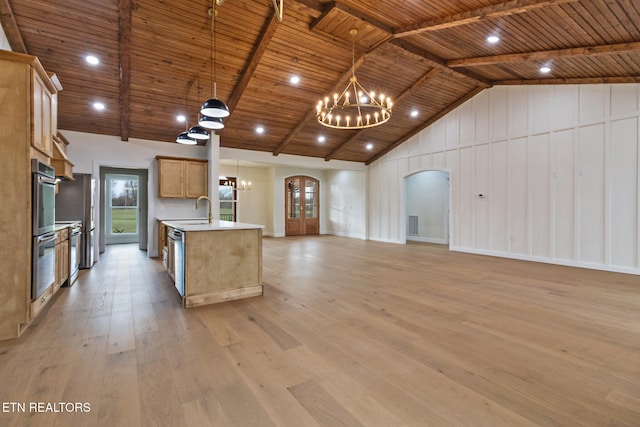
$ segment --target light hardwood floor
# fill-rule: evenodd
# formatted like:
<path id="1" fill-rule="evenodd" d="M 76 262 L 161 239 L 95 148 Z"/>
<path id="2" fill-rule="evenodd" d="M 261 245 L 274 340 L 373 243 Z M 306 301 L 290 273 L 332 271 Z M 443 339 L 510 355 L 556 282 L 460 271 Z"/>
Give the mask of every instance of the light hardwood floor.
<path id="1" fill-rule="evenodd" d="M 21 339 L 0 342 L 0 425 L 111 426 L 427 426 L 640 426 L 640 277 L 450 252 L 439 245 L 397 245 L 328 236 L 264 239 L 264 297 L 184 310 L 159 260 L 150 260 L 133 245 L 110 246 L 93 269 L 82 271 L 78 282 L 70 289 L 64 289 Z M 87 402 L 90 413 L 29 413 L 29 402 Z M 7 406 L 13 401 L 27 404 L 25 414 Z"/>

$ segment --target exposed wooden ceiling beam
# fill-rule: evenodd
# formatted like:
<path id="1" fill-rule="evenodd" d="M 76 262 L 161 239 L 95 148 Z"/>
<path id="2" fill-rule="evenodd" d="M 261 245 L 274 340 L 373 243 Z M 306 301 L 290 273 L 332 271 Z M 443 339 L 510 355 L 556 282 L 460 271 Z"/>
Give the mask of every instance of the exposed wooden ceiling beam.
<path id="1" fill-rule="evenodd" d="M 472 80 L 474 84 L 485 87 L 486 88 L 491 87 L 492 83 L 488 80 L 471 72 L 464 70 L 456 70 L 447 66 L 447 62 L 445 60 L 402 40 L 395 39 L 390 41 L 391 44 L 419 57 L 426 59 L 433 66 L 446 72 L 454 74 L 464 78 Z"/>
<path id="2" fill-rule="evenodd" d="M 398 105 L 415 93 L 418 89 L 428 82 L 436 77 L 441 73 L 441 69 L 433 68 L 422 76 L 415 82 L 413 83 L 411 87 L 404 91 L 397 99 L 393 100 L 394 105 Z M 337 146 L 325 157 L 325 161 L 329 161 L 334 157 L 336 153 L 359 137 L 361 133 L 365 132 L 368 129 L 362 129 L 356 133 L 350 138 Z"/>
<path id="3" fill-rule="evenodd" d="M 605 77 L 583 78 L 571 78 L 527 79 L 519 79 L 494 81 L 494 85 L 556 85 L 579 84 L 609 84 L 632 83 L 640 83 L 640 74 L 633 76 L 617 76 Z"/>
<path id="4" fill-rule="evenodd" d="M 470 58 L 447 61 L 446 65 L 453 68 L 512 63 L 525 62 L 530 62 L 573 57 L 582 57 L 607 55 L 632 51 L 640 50 L 640 42 L 634 42 L 609 45 L 582 47 L 543 51 L 500 55 Z"/>
<path id="5" fill-rule="evenodd" d="M 131 0 L 119 0 L 119 48 L 120 70 L 120 132 L 122 141 L 128 141 L 129 137 L 131 109 L 130 104 L 131 68 L 131 50 L 130 46 L 131 38 L 131 9 L 132 5 Z"/>
<path id="6" fill-rule="evenodd" d="M 416 135 L 424 129 L 434 123 L 441 118 L 481 92 L 486 88 L 483 87 L 478 87 L 457 100 L 446 108 L 419 126 L 410 131 L 398 140 L 394 142 L 383 150 L 379 152 L 365 162 L 365 165 L 369 165 L 412 137 Z"/>
<path id="7" fill-rule="evenodd" d="M 16 21 L 15 16 L 11 7 L 9 0 L 0 0 L 0 22 L 13 52 L 28 54 L 27 49 Z"/>
<path id="8" fill-rule="evenodd" d="M 237 83 L 232 93 L 228 102 L 228 106 L 232 112 L 242 96 L 255 72 L 262 58 L 275 34 L 279 22 L 277 14 L 275 10 L 268 19 L 266 25 L 261 32 L 261 36 L 249 58 L 247 65 L 241 74 L 242 76 Z"/>
<path id="9" fill-rule="evenodd" d="M 365 22 L 390 35 L 393 34 L 393 28 L 381 22 L 376 20 L 370 16 L 364 14 L 360 11 L 338 1 L 333 1 L 328 3 L 322 12 L 322 14 L 310 24 L 310 29 L 311 31 L 325 19 L 327 18 L 334 9 L 339 10 L 353 17 Z"/>
<path id="10" fill-rule="evenodd" d="M 401 38 L 429 31 L 434 31 L 468 24 L 488 19 L 493 19 L 505 16 L 527 12 L 531 10 L 555 5 L 575 2 L 579 0 L 511 0 L 502 3 L 453 15 L 435 19 L 397 29 L 393 34 L 393 38 Z"/>

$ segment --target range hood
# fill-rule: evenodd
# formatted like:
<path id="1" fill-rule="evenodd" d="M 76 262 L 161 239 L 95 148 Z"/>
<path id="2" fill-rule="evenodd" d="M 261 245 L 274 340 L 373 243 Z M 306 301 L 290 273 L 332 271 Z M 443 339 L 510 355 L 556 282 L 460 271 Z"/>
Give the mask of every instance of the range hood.
<path id="1" fill-rule="evenodd" d="M 73 168 L 74 164 L 71 162 L 66 154 L 66 147 L 69 143 L 62 134 L 59 133 L 53 137 L 53 155 L 51 159 L 51 164 L 54 168 L 56 177 L 68 180 L 74 180 L 73 175 Z"/>

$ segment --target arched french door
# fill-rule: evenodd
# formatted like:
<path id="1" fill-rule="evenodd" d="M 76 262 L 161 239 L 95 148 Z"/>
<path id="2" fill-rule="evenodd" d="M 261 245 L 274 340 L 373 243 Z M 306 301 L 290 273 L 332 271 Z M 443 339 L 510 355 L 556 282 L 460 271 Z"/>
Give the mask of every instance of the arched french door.
<path id="1" fill-rule="evenodd" d="M 306 176 L 293 176 L 285 179 L 285 236 L 300 235 L 319 234 L 319 207 L 320 202 L 319 191 L 319 180 Z"/>

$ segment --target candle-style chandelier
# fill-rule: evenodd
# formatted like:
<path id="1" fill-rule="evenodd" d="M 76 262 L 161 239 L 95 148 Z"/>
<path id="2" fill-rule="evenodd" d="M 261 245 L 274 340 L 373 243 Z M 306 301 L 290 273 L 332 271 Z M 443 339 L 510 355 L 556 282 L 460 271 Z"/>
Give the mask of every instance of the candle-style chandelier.
<path id="1" fill-rule="evenodd" d="M 341 94 L 335 93 L 332 98 L 326 97 L 318 102 L 316 109 L 316 115 L 319 123 L 330 128 L 343 129 L 363 129 L 381 125 L 390 119 L 392 111 L 392 100 L 385 95 L 367 91 L 358 81 L 355 75 L 355 36 L 358 30 L 354 28 L 349 31 L 352 36 L 352 74 L 346 87 Z"/>

